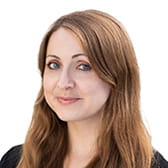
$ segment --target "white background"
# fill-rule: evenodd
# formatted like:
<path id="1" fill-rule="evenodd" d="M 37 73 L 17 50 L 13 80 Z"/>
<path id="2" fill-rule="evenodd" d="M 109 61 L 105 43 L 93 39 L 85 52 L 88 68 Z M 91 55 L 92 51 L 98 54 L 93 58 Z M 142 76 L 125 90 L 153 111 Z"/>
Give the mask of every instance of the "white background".
<path id="1" fill-rule="evenodd" d="M 168 60 L 168 6 L 164 0 L 114 0 L 109 1 L 105 0 L 101 1 L 85 0 L 82 1 L 78 0 L 36 0 L 32 1 L 28 0 L 2 0 L 0 3 L 0 157 L 12 146 L 23 143 L 31 118 L 33 109 L 33 105 L 38 91 L 40 87 L 40 76 L 37 67 L 37 56 L 40 42 L 44 34 L 47 30 L 50 24 L 59 17 L 70 12 L 87 9 L 96 9 L 104 11 L 112 15 L 122 22 L 126 28 L 132 40 L 136 53 L 140 68 L 141 82 L 141 109 L 147 126 L 152 136 L 152 142 L 154 147 L 158 150 L 168 159 L 168 137 L 167 133 L 168 125 Z"/>

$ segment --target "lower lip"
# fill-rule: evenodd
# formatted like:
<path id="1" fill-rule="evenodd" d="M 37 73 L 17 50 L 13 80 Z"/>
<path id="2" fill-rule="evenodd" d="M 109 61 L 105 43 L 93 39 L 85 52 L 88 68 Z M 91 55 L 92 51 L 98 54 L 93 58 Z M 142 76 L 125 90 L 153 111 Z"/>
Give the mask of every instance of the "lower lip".
<path id="1" fill-rule="evenodd" d="M 69 105 L 74 103 L 80 100 L 81 99 L 67 99 L 57 98 L 58 102 L 63 105 Z"/>

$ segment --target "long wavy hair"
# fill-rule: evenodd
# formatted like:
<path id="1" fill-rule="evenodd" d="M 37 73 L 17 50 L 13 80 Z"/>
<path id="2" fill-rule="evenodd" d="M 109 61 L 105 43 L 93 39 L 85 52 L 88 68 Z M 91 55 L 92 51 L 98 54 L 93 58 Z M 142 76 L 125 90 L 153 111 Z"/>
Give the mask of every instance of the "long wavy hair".
<path id="1" fill-rule="evenodd" d="M 42 81 L 45 67 L 45 63 L 46 51 L 49 39 L 53 32 L 62 27 L 72 32 L 79 40 L 90 61 L 93 68 L 99 77 L 111 85 L 111 92 L 105 105 L 100 133 L 98 141 L 98 152 L 96 155 L 86 167 L 87 168 L 150 168 L 153 155 L 153 148 L 152 148 L 150 135 L 144 125 L 140 111 L 140 85 L 139 70 L 134 50 L 130 39 L 125 29 L 121 23 L 113 17 L 106 13 L 95 10 L 88 10 L 71 13 L 61 17 L 52 24 L 42 41 L 39 52 L 39 68 L 41 73 Z M 68 148 L 68 142 L 67 123 L 59 119 L 54 111 L 49 106 L 46 102 L 43 91 L 43 87 L 42 85 L 34 106 L 34 111 L 30 127 L 23 145 L 21 158 L 17 168 L 63 168 L 63 164 Z"/>

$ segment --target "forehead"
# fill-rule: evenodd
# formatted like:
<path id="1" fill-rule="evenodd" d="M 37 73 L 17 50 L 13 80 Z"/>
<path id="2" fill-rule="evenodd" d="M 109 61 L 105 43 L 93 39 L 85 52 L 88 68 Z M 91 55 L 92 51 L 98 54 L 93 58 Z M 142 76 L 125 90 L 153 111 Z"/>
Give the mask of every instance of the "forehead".
<path id="1" fill-rule="evenodd" d="M 75 35 L 75 34 L 71 32 L 71 31 L 64 28 L 59 28 L 58 30 L 53 33 L 49 39 L 49 41 L 47 47 L 47 54 L 58 54 L 56 55 L 69 54 L 73 55 L 79 52 L 84 52 L 83 48 L 79 40 Z"/>

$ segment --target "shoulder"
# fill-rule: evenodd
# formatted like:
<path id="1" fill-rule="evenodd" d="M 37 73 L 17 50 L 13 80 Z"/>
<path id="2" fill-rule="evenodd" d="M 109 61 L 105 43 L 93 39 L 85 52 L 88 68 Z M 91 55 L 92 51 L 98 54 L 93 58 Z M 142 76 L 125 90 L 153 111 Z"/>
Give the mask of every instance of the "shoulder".
<path id="1" fill-rule="evenodd" d="M 152 165 L 151 168 L 168 168 L 168 163 L 165 159 L 160 153 L 156 151 L 154 155 L 154 157 L 152 161 Z"/>
<path id="2" fill-rule="evenodd" d="M 22 145 L 18 145 L 13 147 L 8 151 L 6 152 L 0 161 L 0 168 L 16 168 L 17 165 L 20 159 L 20 158 L 22 151 Z"/>

